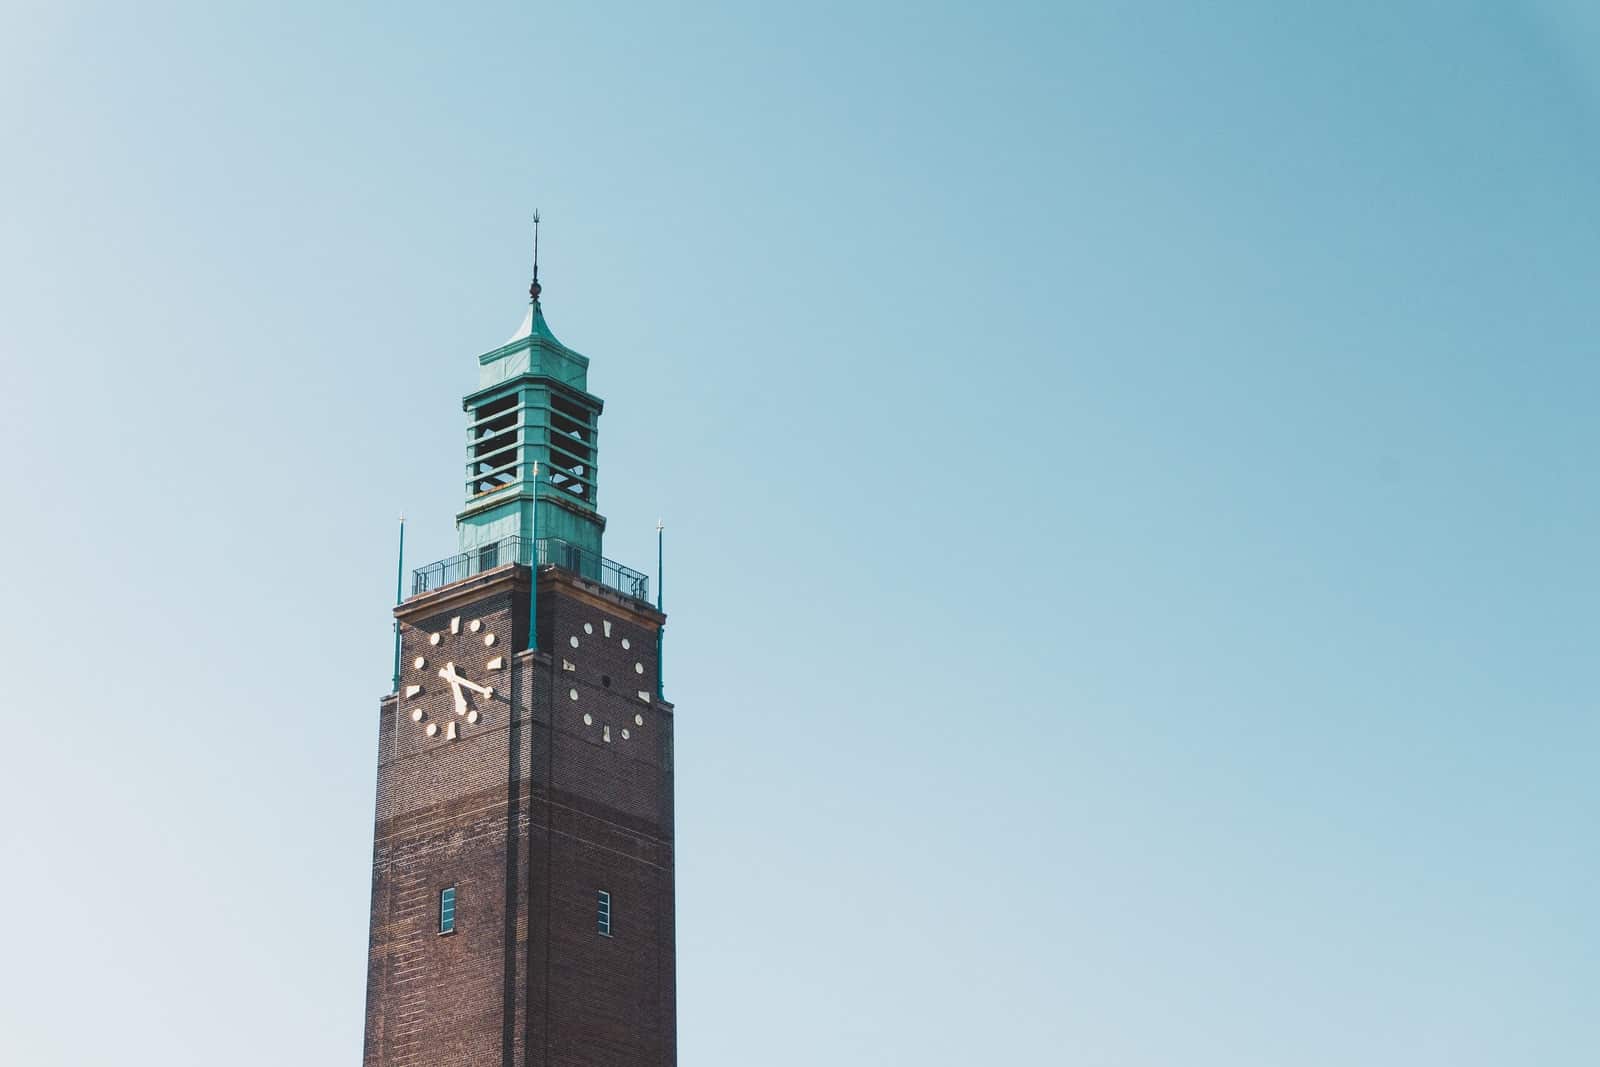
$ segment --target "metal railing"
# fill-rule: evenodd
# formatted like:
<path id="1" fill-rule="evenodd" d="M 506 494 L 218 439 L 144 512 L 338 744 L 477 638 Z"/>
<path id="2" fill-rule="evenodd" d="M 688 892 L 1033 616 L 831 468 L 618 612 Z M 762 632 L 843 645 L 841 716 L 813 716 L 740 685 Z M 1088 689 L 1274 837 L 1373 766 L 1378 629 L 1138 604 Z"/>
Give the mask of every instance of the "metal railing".
<path id="1" fill-rule="evenodd" d="M 649 604 L 648 576 L 560 539 L 540 538 L 536 543 L 539 566 L 553 566 L 598 583 L 633 599 Z M 427 592 L 508 563 L 530 564 L 530 549 L 535 544 L 517 534 L 413 570 L 413 595 Z"/>

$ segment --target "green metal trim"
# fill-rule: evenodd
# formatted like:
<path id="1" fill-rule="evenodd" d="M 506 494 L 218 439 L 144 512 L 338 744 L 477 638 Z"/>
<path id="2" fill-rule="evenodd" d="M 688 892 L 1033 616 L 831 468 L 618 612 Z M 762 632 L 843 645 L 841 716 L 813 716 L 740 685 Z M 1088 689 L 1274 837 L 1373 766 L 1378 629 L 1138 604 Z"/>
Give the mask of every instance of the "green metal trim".
<path id="1" fill-rule="evenodd" d="M 664 524 L 658 520 L 657 530 L 658 536 L 658 566 L 656 582 L 656 608 L 658 613 L 664 615 L 663 596 L 664 576 L 663 572 L 664 556 Z M 657 700 L 664 700 L 664 632 L 665 624 L 664 620 L 657 628 L 656 642 L 657 662 Z"/>
<path id="2" fill-rule="evenodd" d="M 538 467 L 536 463 L 532 472 L 532 483 L 535 499 L 535 504 L 531 511 L 530 521 L 532 550 L 530 554 L 530 584 L 528 638 L 528 650 L 537 652 L 537 595 L 538 573 L 538 509 L 537 505 Z"/>
<path id="3" fill-rule="evenodd" d="M 592 407 L 597 418 L 603 411 L 604 402 L 601 398 L 550 375 L 532 372 L 524 372 L 516 376 L 490 386 L 483 387 L 463 397 L 463 410 L 469 410 L 488 399 L 495 399 L 495 394 L 512 392 L 514 387 L 531 384 L 544 385 L 571 398 L 579 400 L 586 406 Z"/>
<path id="4" fill-rule="evenodd" d="M 513 484 L 475 500 L 471 500 L 456 516 L 457 526 L 478 515 L 521 501 L 538 501 L 551 504 L 569 511 L 579 518 L 595 525 L 599 531 L 603 532 L 607 523 L 606 517 L 583 500 L 564 494 L 551 494 L 547 492 L 536 497 L 526 481 Z"/>
<path id="5" fill-rule="evenodd" d="M 401 657 L 401 631 L 399 618 L 395 618 L 394 625 L 393 689 L 396 694 L 400 692 Z M 399 522 L 399 547 L 398 551 L 396 605 L 403 603 L 404 555 L 404 521 L 402 516 Z"/>

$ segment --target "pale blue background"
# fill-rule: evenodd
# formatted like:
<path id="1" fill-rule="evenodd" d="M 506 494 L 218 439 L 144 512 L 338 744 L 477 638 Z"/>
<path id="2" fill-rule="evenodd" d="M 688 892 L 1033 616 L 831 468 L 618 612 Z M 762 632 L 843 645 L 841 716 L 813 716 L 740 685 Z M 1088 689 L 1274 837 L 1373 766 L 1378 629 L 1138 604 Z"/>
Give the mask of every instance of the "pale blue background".
<path id="1" fill-rule="evenodd" d="M 667 695 L 677 701 L 680 1033 L 684 1065 L 1589 1065 L 1600 1059 L 1596 689 L 1600 20 L 1585 3 L 1263 3 L 628 6 L 6 4 L 0 30 L 0 637 L 6 771 L 0 777 L 0 1062 L 21 1065 L 354 1064 L 360 1056 L 377 700 L 387 688 L 396 512 L 409 514 L 411 565 L 451 553 L 461 478 L 461 393 L 523 314 L 531 209 L 543 209 L 545 305 L 556 334 L 594 360 L 610 556 L 652 570 L 654 520 L 668 522 Z"/>

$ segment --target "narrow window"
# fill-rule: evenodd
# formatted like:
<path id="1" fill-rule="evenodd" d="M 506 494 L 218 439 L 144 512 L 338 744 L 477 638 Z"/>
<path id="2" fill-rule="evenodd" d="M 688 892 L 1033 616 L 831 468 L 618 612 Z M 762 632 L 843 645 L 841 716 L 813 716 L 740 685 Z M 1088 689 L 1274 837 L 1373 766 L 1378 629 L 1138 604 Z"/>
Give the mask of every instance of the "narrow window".
<path id="1" fill-rule="evenodd" d="M 448 934 L 453 932 L 455 920 L 456 902 L 456 887 L 452 886 L 442 890 L 440 894 L 439 929 L 439 934 Z"/>
<path id="2" fill-rule="evenodd" d="M 597 927 L 600 934 L 607 937 L 611 937 L 611 900 L 609 892 L 599 889 L 597 897 Z"/>

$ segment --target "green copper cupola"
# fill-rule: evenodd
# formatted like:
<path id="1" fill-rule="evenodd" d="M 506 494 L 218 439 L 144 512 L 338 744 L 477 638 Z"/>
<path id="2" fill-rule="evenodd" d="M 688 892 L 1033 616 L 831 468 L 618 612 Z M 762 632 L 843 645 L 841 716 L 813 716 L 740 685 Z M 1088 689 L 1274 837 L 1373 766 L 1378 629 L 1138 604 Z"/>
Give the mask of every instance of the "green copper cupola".
<path id="1" fill-rule="evenodd" d="M 541 543 L 540 559 L 556 563 L 561 553 L 600 560 L 605 518 L 597 512 L 597 424 L 604 402 L 587 391 L 588 359 L 558 341 L 542 315 L 537 267 L 537 220 L 536 216 L 535 263 L 527 314 L 519 330 L 504 344 L 479 356 L 479 386 L 462 400 L 467 417 L 465 505 L 456 518 L 462 553 L 497 553 L 507 538 L 516 537 L 517 554 L 524 559 L 535 539 Z"/>

